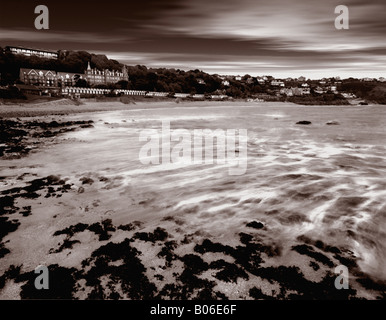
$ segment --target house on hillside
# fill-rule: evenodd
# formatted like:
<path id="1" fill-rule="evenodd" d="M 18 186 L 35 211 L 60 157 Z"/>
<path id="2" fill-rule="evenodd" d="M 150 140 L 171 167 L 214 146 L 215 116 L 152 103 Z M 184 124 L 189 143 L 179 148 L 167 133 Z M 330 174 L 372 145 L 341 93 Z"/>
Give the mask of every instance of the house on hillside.
<path id="1" fill-rule="evenodd" d="M 329 90 L 334 93 L 338 93 L 337 88 L 337 86 L 333 85 L 332 85 L 328 87 L 328 91 Z"/>
<path id="2" fill-rule="evenodd" d="M 91 69 L 89 62 L 87 70 L 83 73 L 57 72 L 50 70 L 20 68 L 19 75 L 20 81 L 27 85 L 34 85 L 42 87 L 50 87 L 54 88 L 57 87 L 74 86 L 80 78 L 81 79 L 86 80 L 91 85 L 96 85 L 101 84 L 105 85 L 109 84 L 113 84 L 123 80 L 128 81 L 128 73 L 126 67 L 124 66 L 121 72 L 114 70 L 106 70 L 102 71 L 95 69 Z"/>
<path id="3" fill-rule="evenodd" d="M 249 77 L 246 81 L 247 84 L 253 84 L 254 82 L 254 78 L 253 77 Z"/>
<path id="4" fill-rule="evenodd" d="M 306 83 L 304 83 L 301 85 L 302 89 L 301 87 L 303 94 L 307 94 L 306 95 L 311 93 L 310 90 L 310 86 Z"/>
<path id="5" fill-rule="evenodd" d="M 29 48 L 16 46 L 9 46 L 5 47 L 5 52 L 10 52 L 13 54 L 17 55 L 32 56 L 36 56 L 41 58 L 54 59 L 58 59 L 58 52 L 43 50 Z"/>
<path id="6" fill-rule="evenodd" d="M 91 69 L 90 63 L 89 61 L 87 68 L 87 69 L 84 73 L 84 77 L 90 85 L 97 84 L 103 84 L 116 83 L 120 81 L 127 81 L 130 79 L 129 78 L 126 66 L 123 66 L 122 71 L 120 72 L 116 70 L 105 70 L 103 71 L 95 69 Z"/>
<path id="7" fill-rule="evenodd" d="M 341 93 L 344 98 L 349 99 L 355 99 L 356 97 L 356 95 L 352 93 Z"/>
<path id="8" fill-rule="evenodd" d="M 290 88 L 281 88 L 280 90 L 280 94 L 288 96 L 293 96 L 294 94 L 293 95 L 293 90 Z"/>
<path id="9" fill-rule="evenodd" d="M 272 85 L 270 86 L 275 86 L 284 87 L 285 85 L 283 81 L 277 80 L 272 80 L 270 84 Z"/>
<path id="10" fill-rule="evenodd" d="M 302 96 L 303 94 L 303 90 L 301 89 L 303 88 L 293 87 L 291 89 L 293 93 L 294 96 Z"/>
<path id="11" fill-rule="evenodd" d="M 265 84 L 266 79 L 265 81 L 263 77 L 258 77 L 256 78 L 258 83 L 261 84 Z"/>
<path id="12" fill-rule="evenodd" d="M 328 91 L 324 89 L 320 86 L 319 86 L 315 88 L 314 91 L 315 93 L 322 94 L 327 92 Z"/>
<path id="13" fill-rule="evenodd" d="M 57 85 L 57 76 L 55 71 L 49 70 L 31 69 L 25 68 L 21 68 L 19 72 L 19 78 L 24 84 L 29 85 L 41 86 L 50 87 L 56 87 Z"/>
<path id="14" fill-rule="evenodd" d="M 121 72 L 114 70 L 105 70 L 103 71 L 95 69 L 91 69 L 90 63 L 89 61 L 87 69 L 84 74 L 85 78 L 90 85 L 105 84 L 111 84 L 116 83 L 120 81 L 128 81 L 128 72 L 126 66 L 123 67 Z"/>

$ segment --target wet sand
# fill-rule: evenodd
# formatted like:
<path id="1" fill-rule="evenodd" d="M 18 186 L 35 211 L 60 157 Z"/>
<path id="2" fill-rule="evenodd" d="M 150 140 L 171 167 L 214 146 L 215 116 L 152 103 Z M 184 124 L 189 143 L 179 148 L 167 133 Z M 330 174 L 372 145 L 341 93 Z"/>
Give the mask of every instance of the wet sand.
<path id="1" fill-rule="evenodd" d="M 307 107 L 281 103 L 205 102 L 141 104 L 133 105 L 81 105 L 76 114 L 64 106 L 42 106 L 38 117 L 22 117 L 22 113 L 3 121 L 15 121 L 3 125 L 8 130 L 25 130 L 12 145 L 35 146 L 24 153 L 5 146 L 0 169 L 1 232 L 0 237 L 0 298 L 156 299 L 385 299 L 386 231 L 386 106 Z M 248 129 L 248 167 L 245 175 L 230 176 L 227 165 L 194 165 L 178 168 L 165 164 L 144 166 L 137 157 L 144 142 L 139 141 L 140 131 L 151 128 L 160 130 L 162 120 L 171 120 L 171 129 Z M 39 265 L 49 266 L 52 289 L 38 292 L 34 287 L 34 269 Z M 337 290 L 334 285 L 337 265 L 346 265 L 349 271 L 349 290 Z M 311 121 L 309 125 L 295 124 L 304 120 Z"/>

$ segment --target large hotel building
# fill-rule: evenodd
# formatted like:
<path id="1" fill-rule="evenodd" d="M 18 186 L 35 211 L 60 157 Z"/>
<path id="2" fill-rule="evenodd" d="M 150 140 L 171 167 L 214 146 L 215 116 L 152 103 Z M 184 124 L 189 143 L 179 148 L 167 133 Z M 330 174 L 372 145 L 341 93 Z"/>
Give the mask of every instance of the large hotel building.
<path id="1" fill-rule="evenodd" d="M 74 86 L 79 79 L 86 80 L 90 85 L 113 84 L 123 80 L 128 81 L 129 77 L 127 71 L 126 66 L 123 67 L 122 72 L 116 71 L 91 69 L 89 62 L 87 70 L 83 73 L 58 72 L 50 70 L 31 69 L 21 68 L 20 69 L 19 79 L 25 84 L 43 87 L 69 87 Z"/>
<path id="2" fill-rule="evenodd" d="M 114 70 L 105 70 L 91 69 L 89 61 L 87 69 L 82 73 L 57 72 L 52 70 L 45 70 L 21 68 L 19 75 L 20 81 L 27 85 L 34 85 L 44 87 L 57 87 L 74 86 L 79 79 L 82 79 L 87 81 L 89 85 L 103 85 L 114 84 L 120 81 L 124 80 L 128 81 L 128 73 L 125 65 L 121 72 Z M 16 55 L 33 56 L 50 59 L 58 59 L 59 55 L 59 52 L 35 49 L 16 46 L 6 46 L 5 51 Z"/>
<path id="3" fill-rule="evenodd" d="M 87 81 L 89 85 L 101 85 L 114 84 L 123 80 L 128 81 L 128 75 L 126 67 L 123 67 L 122 72 L 116 71 L 91 69 L 90 64 L 88 64 L 87 70 L 83 73 L 56 72 L 51 70 L 47 70 L 31 69 L 21 68 L 19 76 L 20 80 L 25 84 L 47 87 L 57 87 L 74 86 L 79 79 L 82 79 Z"/>

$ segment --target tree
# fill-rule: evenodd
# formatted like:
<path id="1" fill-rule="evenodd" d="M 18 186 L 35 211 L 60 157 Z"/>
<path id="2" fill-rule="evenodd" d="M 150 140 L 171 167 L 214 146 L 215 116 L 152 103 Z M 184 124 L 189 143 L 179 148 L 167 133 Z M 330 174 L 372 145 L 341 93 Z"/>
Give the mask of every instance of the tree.
<path id="1" fill-rule="evenodd" d="M 78 80 L 76 80 L 75 87 L 87 88 L 91 87 L 90 86 L 86 80 L 84 79 L 78 78 Z"/>
<path id="2" fill-rule="evenodd" d="M 127 90 L 129 86 L 129 82 L 125 80 L 120 80 L 122 81 L 117 82 L 116 86 L 118 90 L 119 89 Z"/>

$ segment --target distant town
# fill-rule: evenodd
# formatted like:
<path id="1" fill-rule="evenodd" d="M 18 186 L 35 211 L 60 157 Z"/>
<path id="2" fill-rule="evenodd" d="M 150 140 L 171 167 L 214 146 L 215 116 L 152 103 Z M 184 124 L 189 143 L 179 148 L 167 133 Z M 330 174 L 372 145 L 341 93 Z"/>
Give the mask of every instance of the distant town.
<path id="1" fill-rule="evenodd" d="M 8 46 L 0 49 L 0 99 L 26 99 L 31 95 L 58 97 L 66 97 L 74 99 L 101 96 L 117 96 L 126 95 L 130 96 L 163 97 L 189 99 L 213 99 L 217 100 L 242 98 L 251 101 L 285 101 L 303 104 L 323 104 L 344 105 L 355 99 L 363 104 L 372 103 L 386 104 L 386 79 L 382 77 L 378 78 L 354 78 L 342 79 L 338 76 L 316 80 L 306 79 L 306 77 L 278 79 L 268 75 L 257 76 L 243 75 L 229 75 L 209 74 L 197 69 L 188 71 L 176 69 L 158 68 L 149 68 L 140 65 L 134 66 L 124 65 L 117 61 L 108 59 L 105 55 L 97 55 L 82 51 L 69 51 L 65 50 L 51 51 L 15 46 Z"/>

